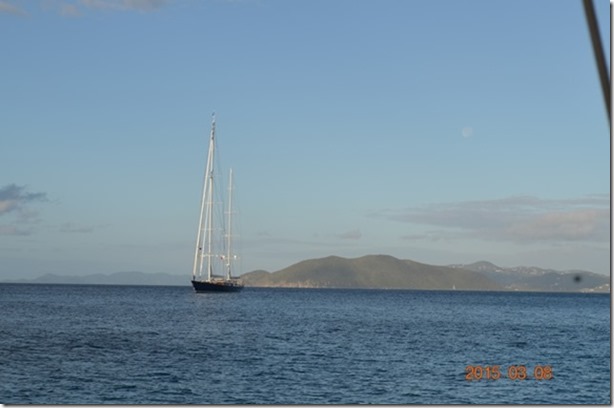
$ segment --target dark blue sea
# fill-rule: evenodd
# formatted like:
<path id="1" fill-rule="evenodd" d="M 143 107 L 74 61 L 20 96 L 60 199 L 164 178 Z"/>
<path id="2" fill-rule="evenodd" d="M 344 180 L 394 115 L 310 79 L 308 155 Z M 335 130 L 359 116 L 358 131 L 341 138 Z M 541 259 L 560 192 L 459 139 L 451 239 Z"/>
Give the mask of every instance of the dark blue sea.
<path id="1" fill-rule="evenodd" d="M 196 294 L 188 287 L 0 284 L 0 403 L 11 404 L 393 404 L 611 404 L 610 294 L 495 293 L 491 292 L 248 288 L 239 293 Z"/>

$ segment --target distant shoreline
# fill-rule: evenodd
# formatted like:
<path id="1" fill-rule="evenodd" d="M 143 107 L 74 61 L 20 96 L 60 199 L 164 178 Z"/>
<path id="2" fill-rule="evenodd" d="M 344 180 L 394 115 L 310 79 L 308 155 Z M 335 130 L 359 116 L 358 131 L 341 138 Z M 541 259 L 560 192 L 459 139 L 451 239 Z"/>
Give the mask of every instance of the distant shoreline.
<path id="1" fill-rule="evenodd" d="M 307 287 L 275 286 L 246 286 L 245 289 L 254 289 L 259 290 L 263 289 L 288 290 L 294 290 L 298 291 L 307 290 L 356 291 L 409 292 L 447 292 L 456 293 L 460 292 L 465 293 L 490 293 L 494 294 L 498 293 L 507 294 L 512 293 L 527 294 L 531 293 L 556 294 L 577 294 L 600 295 L 610 295 L 610 292 L 588 291 L 551 291 L 529 290 L 485 290 L 463 289 L 427 289 L 405 288 L 346 288 L 324 287 Z M 52 283 L 30 282 L 0 281 L 0 285 L 62 286 L 90 286 L 113 287 L 124 287 L 128 288 L 133 287 L 161 288 L 166 287 L 193 289 L 190 284 L 184 285 L 145 284 L 97 283 L 64 283 L 58 282 Z"/>
<path id="2" fill-rule="evenodd" d="M 388 255 L 368 255 L 358 258 L 345 258 L 334 256 L 302 261 L 275 272 L 259 270 L 240 275 L 246 287 L 312 289 L 355 289 L 473 291 L 485 292 L 513 292 L 610 293 L 610 277 L 582 270 L 560 271 L 535 267 L 500 267 L 486 261 L 479 261 L 472 264 L 457 264 L 446 266 L 431 265 L 409 260 L 401 260 Z M 148 273 L 137 271 L 126 271 L 107 274 L 93 274 L 78 276 L 47 274 L 31 279 L 6 279 L 0 283 L 37 284 L 136 286 L 167 286 L 190 287 L 189 276 L 163 273 Z"/>

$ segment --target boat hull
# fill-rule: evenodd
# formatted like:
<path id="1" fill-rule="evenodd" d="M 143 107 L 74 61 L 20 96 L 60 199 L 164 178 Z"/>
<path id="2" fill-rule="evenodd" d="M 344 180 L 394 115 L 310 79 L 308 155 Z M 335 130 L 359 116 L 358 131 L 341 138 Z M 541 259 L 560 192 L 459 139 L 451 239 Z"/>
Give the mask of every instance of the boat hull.
<path id="1" fill-rule="evenodd" d="M 231 280 L 207 281 L 200 281 L 192 280 L 191 282 L 195 291 L 198 293 L 213 292 L 235 292 L 239 291 L 243 289 L 243 285 L 237 281 Z"/>

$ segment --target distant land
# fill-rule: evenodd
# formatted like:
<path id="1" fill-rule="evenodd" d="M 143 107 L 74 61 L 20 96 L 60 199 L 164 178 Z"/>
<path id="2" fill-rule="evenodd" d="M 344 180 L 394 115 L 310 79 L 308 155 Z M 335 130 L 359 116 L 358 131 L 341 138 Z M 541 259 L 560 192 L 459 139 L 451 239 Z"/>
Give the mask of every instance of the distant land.
<path id="1" fill-rule="evenodd" d="M 502 285 L 506 290 L 527 291 L 566 291 L 599 292 L 610 293 L 610 277 L 586 271 L 578 270 L 560 271 L 549 269 L 545 269 L 534 267 L 522 267 L 503 268 L 486 261 L 480 261 L 472 264 L 464 265 L 450 265 L 450 267 L 478 272 Z"/>
<path id="2" fill-rule="evenodd" d="M 438 266 L 421 263 L 410 260 L 402 260 L 386 255 L 369 255 L 351 259 L 334 256 L 303 261 L 276 272 L 271 272 L 260 270 L 247 273 L 241 276 L 246 286 L 259 287 L 390 289 L 504 291 L 588 292 L 610 293 L 610 277 L 582 270 L 562 271 L 532 267 L 503 268 L 486 261 L 481 261 L 470 264 L 457 264 L 445 266 Z M 142 285 L 189 286 L 189 276 L 132 271 L 109 274 L 96 274 L 81 276 L 71 276 L 48 274 L 33 279 L 4 281 L 8 283 Z"/>
<path id="3" fill-rule="evenodd" d="M 493 290 L 518 291 L 610 292 L 610 277 L 586 271 L 558 271 L 533 267 L 502 268 L 485 261 L 464 265 L 435 266 L 408 260 L 402 260 L 386 255 L 369 255 L 363 257 L 350 259 L 333 256 L 303 261 L 276 272 L 258 271 L 247 273 L 242 276 L 246 286 L 275 287 L 342 288 L 418 289 L 427 290 L 468 290 L 489 291 Z"/>
<path id="4" fill-rule="evenodd" d="M 49 284 L 80 284 L 125 285 L 143 285 L 166 286 L 185 286 L 190 285 L 189 277 L 184 276 L 159 273 L 148 273 L 136 271 L 130 271 L 128 272 L 118 272 L 110 274 L 93 274 L 81 276 L 73 276 L 50 274 L 46 274 L 33 279 L 28 279 L 4 281 L 10 283 L 26 283 Z"/>

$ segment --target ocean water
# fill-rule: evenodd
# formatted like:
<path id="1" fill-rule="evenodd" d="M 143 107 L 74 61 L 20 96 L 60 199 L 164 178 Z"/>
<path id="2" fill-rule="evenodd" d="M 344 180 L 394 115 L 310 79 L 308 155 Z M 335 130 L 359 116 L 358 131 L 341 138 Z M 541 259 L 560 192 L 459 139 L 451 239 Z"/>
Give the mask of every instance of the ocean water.
<path id="1" fill-rule="evenodd" d="M 188 287 L 56 285 L 0 284 L 0 403 L 11 404 L 357 404 L 365 403 L 384 404 L 611 404 L 610 295 L 442 291 L 295 289 L 246 288 L 240 293 L 196 294 Z"/>

